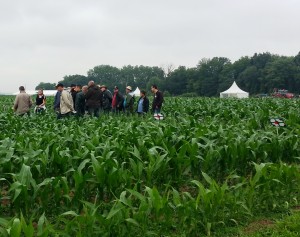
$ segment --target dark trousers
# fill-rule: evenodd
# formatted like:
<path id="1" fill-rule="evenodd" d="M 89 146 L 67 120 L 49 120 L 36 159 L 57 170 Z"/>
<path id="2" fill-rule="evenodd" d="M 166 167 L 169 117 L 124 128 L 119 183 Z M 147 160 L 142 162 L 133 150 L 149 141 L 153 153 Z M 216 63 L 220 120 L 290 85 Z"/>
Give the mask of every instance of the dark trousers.
<path id="1" fill-rule="evenodd" d="M 99 117 L 100 115 L 100 108 L 90 108 L 89 106 L 88 110 L 88 114 L 92 116 Z"/>

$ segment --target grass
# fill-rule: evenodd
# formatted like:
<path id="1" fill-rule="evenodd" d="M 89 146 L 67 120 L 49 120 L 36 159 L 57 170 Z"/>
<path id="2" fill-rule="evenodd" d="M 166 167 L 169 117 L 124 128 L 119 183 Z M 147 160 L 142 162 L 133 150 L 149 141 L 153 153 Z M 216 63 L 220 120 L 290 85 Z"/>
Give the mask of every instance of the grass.
<path id="1" fill-rule="evenodd" d="M 267 218 L 267 216 L 256 218 L 251 222 L 248 223 L 241 227 L 237 227 L 225 228 L 222 230 L 220 230 L 212 235 L 214 237 L 296 237 L 300 236 L 300 212 L 298 207 L 292 210 L 289 214 L 277 214 L 271 213 Z"/>

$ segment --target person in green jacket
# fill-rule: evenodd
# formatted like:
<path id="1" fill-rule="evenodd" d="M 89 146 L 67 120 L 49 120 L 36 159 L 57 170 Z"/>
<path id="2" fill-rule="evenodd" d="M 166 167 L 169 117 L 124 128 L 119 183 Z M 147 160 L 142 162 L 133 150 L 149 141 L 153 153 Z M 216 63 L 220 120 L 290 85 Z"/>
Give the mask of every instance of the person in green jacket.
<path id="1" fill-rule="evenodd" d="M 124 105 L 123 103 L 124 112 L 127 114 L 133 114 L 134 112 L 134 103 L 135 99 L 133 94 L 132 96 L 132 88 L 131 86 L 127 86 L 126 89 L 126 94 L 124 98 Z"/>

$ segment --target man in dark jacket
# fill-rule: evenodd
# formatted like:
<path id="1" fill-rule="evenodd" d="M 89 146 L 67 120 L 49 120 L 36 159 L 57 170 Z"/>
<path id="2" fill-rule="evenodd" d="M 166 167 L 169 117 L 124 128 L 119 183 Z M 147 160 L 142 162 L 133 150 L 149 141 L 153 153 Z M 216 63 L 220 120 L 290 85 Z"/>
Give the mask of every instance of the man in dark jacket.
<path id="1" fill-rule="evenodd" d="M 100 88 L 102 92 L 102 108 L 104 112 L 105 113 L 109 113 L 111 111 L 112 101 L 112 95 L 110 91 L 109 91 L 105 85 L 101 85 L 103 86 L 100 86 Z"/>
<path id="2" fill-rule="evenodd" d="M 75 109 L 77 112 L 77 116 L 81 117 L 84 116 L 86 108 L 85 103 L 85 94 L 86 94 L 88 90 L 88 86 L 83 86 L 82 89 L 82 91 L 77 93 L 76 96 L 75 105 Z"/>
<path id="3" fill-rule="evenodd" d="M 154 95 L 154 97 L 152 105 L 152 112 L 155 113 L 160 113 L 163 101 L 164 101 L 162 92 L 158 90 L 157 84 L 156 86 L 155 84 L 151 86 L 151 90 Z"/>
<path id="4" fill-rule="evenodd" d="M 124 99 L 123 97 L 119 91 L 118 87 L 116 86 L 115 85 L 114 92 L 112 100 L 112 112 L 119 112 L 123 110 L 123 103 Z"/>
<path id="5" fill-rule="evenodd" d="M 146 96 L 146 91 L 142 90 L 140 92 L 140 97 L 137 104 L 137 112 L 139 115 L 143 115 L 147 113 L 149 110 L 149 100 Z"/>
<path id="6" fill-rule="evenodd" d="M 71 94 L 73 101 L 73 106 L 75 109 L 75 105 L 76 95 L 81 89 L 80 87 L 79 91 L 77 87 L 76 89 L 77 86 L 75 84 L 71 84 L 70 94 Z"/>
<path id="7" fill-rule="evenodd" d="M 102 93 L 100 89 L 95 83 L 94 81 L 90 81 L 88 84 L 88 90 L 86 94 L 85 93 L 86 104 L 89 116 L 90 115 L 92 115 L 96 117 L 99 117 L 100 113 L 100 110 L 102 102 Z"/>
<path id="8" fill-rule="evenodd" d="M 54 99 L 53 106 L 55 112 L 58 113 L 60 112 L 60 100 L 61 92 L 58 90 L 57 91 L 57 92 Z M 58 87 L 56 85 L 56 89 L 58 89 Z"/>

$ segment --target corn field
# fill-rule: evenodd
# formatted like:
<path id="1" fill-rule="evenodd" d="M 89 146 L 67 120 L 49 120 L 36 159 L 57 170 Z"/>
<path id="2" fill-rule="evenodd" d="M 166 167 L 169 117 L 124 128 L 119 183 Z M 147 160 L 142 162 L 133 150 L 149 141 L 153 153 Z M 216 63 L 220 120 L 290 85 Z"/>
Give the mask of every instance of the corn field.
<path id="1" fill-rule="evenodd" d="M 48 102 L 48 112 L 44 115 L 33 114 L 29 117 L 19 117 L 14 115 L 11 109 L 14 97 L 2 96 L 0 100 L 0 121 L 1 125 L 0 142 L 0 236 L 71 236 L 209 236 L 225 227 L 244 225 L 256 215 L 272 212 L 287 212 L 292 206 L 299 205 L 300 174 L 299 169 L 300 147 L 299 141 L 300 131 L 300 100 L 248 99 L 243 100 L 210 98 L 166 98 L 163 110 L 166 119 L 157 122 L 150 114 L 146 117 L 115 115 L 103 115 L 98 118 L 71 118 L 56 120 L 55 114 L 51 110 L 51 97 Z M 273 126 L 270 122 L 270 118 L 282 118 L 286 127 Z"/>

